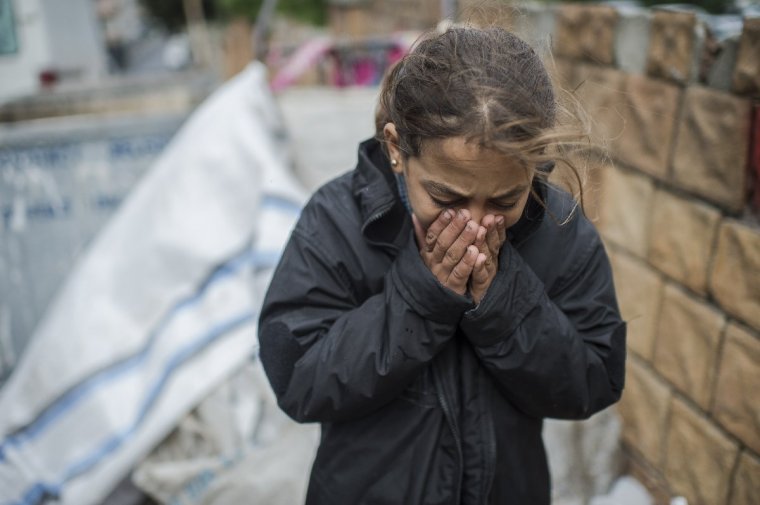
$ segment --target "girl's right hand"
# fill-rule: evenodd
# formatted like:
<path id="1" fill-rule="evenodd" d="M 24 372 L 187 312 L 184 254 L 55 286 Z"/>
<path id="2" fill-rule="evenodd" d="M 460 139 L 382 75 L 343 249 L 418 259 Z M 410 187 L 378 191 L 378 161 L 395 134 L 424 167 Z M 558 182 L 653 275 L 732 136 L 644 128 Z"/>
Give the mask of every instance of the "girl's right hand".
<path id="1" fill-rule="evenodd" d="M 426 265 L 442 285 L 461 295 L 466 294 L 469 280 L 476 263 L 485 261 L 485 255 L 473 244 L 478 240 L 482 241 L 486 233 L 486 229 L 478 223 L 471 219 L 468 210 L 455 211 L 448 209 L 440 214 L 427 230 L 423 229 L 416 216 L 412 215 L 415 233 L 421 257 Z"/>

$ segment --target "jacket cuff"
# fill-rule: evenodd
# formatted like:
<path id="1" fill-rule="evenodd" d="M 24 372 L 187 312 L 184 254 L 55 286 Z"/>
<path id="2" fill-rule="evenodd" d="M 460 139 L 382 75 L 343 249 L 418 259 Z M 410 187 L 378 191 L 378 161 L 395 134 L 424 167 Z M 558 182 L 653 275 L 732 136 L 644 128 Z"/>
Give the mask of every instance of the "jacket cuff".
<path id="1" fill-rule="evenodd" d="M 500 254 L 499 268 L 488 290 L 478 306 L 466 312 L 460 323 L 460 327 L 469 340 L 476 346 L 486 346 L 494 344 L 514 333 L 528 314 L 537 306 L 544 291 L 544 285 L 510 243 L 505 243 Z"/>
<path id="2" fill-rule="evenodd" d="M 458 323 L 465 311 L 472 308 L 474 304 L 468 297 L 458 294 L 440 284 L 430 270 L 424 263 L 416 246 L 416 242 L 412 233 L 410 238 L 402 248 L 391 268 L 391 276 L 394 286 L 411 308 L 422 317 L 436 322 L 454 324 Z"/>

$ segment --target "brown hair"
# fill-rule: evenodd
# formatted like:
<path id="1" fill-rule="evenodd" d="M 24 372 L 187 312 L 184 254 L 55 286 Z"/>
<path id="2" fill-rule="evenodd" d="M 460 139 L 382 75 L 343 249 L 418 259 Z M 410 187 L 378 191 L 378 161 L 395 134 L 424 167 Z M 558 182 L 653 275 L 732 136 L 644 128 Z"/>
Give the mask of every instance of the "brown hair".
<path id="1" fill-rule="evenodd" d="M 388 122 L 394 123 L 398 136 L 398 149 L 406 156 L 418 157 L 430 140 L 462 136 L 484 148 L 493 149 L 512 157 L 528 170 L 540 169 L 535 172 L 537 177 L 548 178 L 548 169 L 557 161 L 570 168 L 577 183 L 577 196 L 583 204 L 582 176 L 577 166 L 565 154 L 568 147 L 582 143 L 585 135 L 581 128 L 560 128 L 557 115 L 566 110 L 558 105 L 551 79 L 539 56 L 527 43 L 503 28 L 452 27 L 442 32 L 425 35 L 409 53 L 396 64 L 386 76 L 381 90 L 376 117 L 376 132 L 379 140 L 383 141 L 383 126 Z"/>

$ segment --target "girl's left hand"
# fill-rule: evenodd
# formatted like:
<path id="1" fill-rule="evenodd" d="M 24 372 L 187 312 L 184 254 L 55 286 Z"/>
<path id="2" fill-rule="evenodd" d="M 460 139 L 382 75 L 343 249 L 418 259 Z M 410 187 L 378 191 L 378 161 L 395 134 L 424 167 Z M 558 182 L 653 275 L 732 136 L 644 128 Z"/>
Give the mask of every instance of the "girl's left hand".
<path id="1" fill-rule="evenodd" d="M 498 269 L 498 262 L 499 252 L 506 239 L 506 231 L 505 220 L 503 216 L 496 216 L 488 214 L 481 220 L 481 225 L 487 230 L 485 236 L 479 237 L 474 244 L 483 255 L 479 255 L 472 272 L 470 280 L 470 293 L 475 303 L 479 304 L 489 287 Z"/>

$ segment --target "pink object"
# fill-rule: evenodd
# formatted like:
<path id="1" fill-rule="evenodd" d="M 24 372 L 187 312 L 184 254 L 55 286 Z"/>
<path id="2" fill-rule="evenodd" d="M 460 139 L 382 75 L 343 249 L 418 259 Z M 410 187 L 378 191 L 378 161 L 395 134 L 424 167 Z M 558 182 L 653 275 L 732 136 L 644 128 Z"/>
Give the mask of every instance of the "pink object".
<path id="1" fill-rule="evenodd" d="M 270 83 L 272 90 L 276 92 L 280 91 L 293 84 L 298 78 L 315 65 L 329 52 L 333 44 L 331 38 L 327 37 L 321 37 L 310 40 L 299 47 L 293 55 L 288 60 L 284 67 L 280 69 Z"/>

